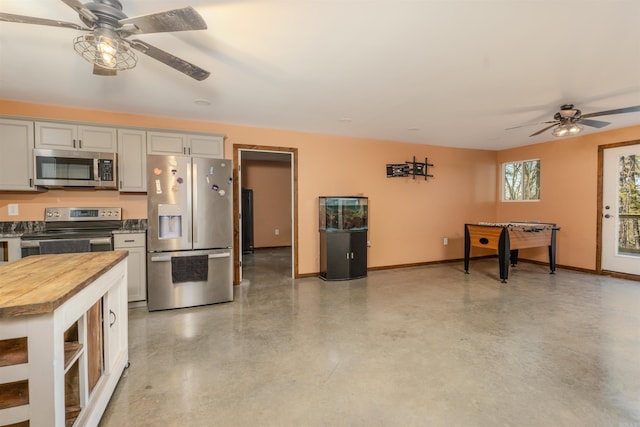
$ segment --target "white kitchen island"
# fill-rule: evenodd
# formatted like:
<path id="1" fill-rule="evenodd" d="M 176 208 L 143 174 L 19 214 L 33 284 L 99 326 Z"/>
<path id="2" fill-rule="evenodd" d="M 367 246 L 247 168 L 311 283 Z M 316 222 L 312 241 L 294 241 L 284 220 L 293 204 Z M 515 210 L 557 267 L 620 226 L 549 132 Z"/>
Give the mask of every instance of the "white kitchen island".
<path id="1" fill-rule="evenodd" d="M 0 266 L 0 425 L 31 426 L 93 426 L 97 425 L 128 362 L 127 305 L 127 252 L 122 251 L 32 256 Z"/>

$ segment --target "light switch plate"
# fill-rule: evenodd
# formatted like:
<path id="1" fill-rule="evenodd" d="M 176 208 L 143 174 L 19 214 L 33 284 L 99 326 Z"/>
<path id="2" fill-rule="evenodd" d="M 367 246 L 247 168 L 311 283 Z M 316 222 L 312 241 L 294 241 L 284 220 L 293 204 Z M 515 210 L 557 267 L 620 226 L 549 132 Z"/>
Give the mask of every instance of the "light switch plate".
<path id="1" fill-rule="evenodd" d="M 17 204 L 8 204 L 8 215 L 11 216 L 18 216 L 19 214 L 19 205 Z"/>

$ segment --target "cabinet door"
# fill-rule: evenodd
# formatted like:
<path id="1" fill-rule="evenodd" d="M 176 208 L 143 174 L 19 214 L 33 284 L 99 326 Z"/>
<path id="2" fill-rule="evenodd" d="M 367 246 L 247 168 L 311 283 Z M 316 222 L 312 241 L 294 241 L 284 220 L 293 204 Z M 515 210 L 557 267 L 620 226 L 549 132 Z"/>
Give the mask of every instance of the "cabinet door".
<path id="1" fill-rule="evenodd" d="M 189 154 L 200 157 L 219 158 L 224 158 L 224 136 L 218 135 L 188 135 Z"/>
<path id="2" fill-rule="evenodd" d="M 77 142 L 77 126 L 68 124 L 59 123 L 35 122 L 35 148 L 62 149 L 72 150 L 76 148 Z"/>
<path id="3" fill-rule="evenodd" d="M 32 191 L 36 189 L 33 185 L 33 153 L 34 139 L 33 122 L 17 120 L 0 119 L 0 163 L 0 190 Z"/>
<path id="4" fill-rule="evenodd" d="M 365 277 L 367 274 L 367 234 L 366 230 L 361 232 L 350 232 L 350 257 L 351 259 L 349 277 L 352 278 Z"/>
<path id="5" fill-rule="evenodd" d="M 113 153 L 116 152 L 117 142 L 117 130 L 114 128 L 90 126 L 78 126 L 77 134 L 78 140 L 77 148 L 84 151 L 107 152 Z"/>
<path id="6" fill-rule="evenodd" d="M 118 138 L 119 190 L 122 192 L 147 192 L 146 177 L 146 153 L 147 149 L 146 142 L 146 132 L 134 130 L 118 129 Z"/>
<path id="7" fill-rule="evenodd" d="M 187 135 L 176 133 L 152 132 L 147 132 L 147 154 L 158 154 L 181 155 L 188 154 L 186 153 L 187 139 Z"/>
<path id="8" fill-rule="evenodd" d="M 118 234 L 114 235 L 114 250 L 124 249 L 129 251 L 128 262 L 128 300 L 129 302 L 146 300 L 146 251 L 145 247 L 146 237 L 146 233 L 132 233 L 128 234 Z"/>
<path id="9" fill-rule="evenodd" d="M 104 299 L 106 300 L 104 312 L 104 340 L 105 364 L 104 369 L 106 375 L 111 375 L 115 366 L 119 365 L 123 358 L 128 358 L 128 335 L 127 328 L 128 320 L 127 316 L 128 314 L 126 280 L 120 281 L 110 289 Z"/>
<path id="10" fill-rule="evenodd" d="M 129 248 L 128 267 L 128 301 L 146 301 L 146 252 L 144 247 L 139 248 Z"/>
<path id="11" fill-rule="evenodd" d="M 326 255 L 327 259 L 327 269 L 326 278 L 330 280 L 333 279 L 348 279 L 350 275 L 350 233 L 344 232 L 331 232 L 326 233 L 327 237 Z"/>

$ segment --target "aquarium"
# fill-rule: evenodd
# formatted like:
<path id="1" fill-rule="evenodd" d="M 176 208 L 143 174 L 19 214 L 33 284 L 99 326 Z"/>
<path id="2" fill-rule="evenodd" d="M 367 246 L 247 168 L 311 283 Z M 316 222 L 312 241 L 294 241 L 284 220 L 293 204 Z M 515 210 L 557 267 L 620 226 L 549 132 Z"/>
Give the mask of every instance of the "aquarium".
<path id="1" fill-rule="evenodd" d="M 320 230 L 367 230 L 368 226 L 368 197 L 319 197 L 319 226 Z"/>

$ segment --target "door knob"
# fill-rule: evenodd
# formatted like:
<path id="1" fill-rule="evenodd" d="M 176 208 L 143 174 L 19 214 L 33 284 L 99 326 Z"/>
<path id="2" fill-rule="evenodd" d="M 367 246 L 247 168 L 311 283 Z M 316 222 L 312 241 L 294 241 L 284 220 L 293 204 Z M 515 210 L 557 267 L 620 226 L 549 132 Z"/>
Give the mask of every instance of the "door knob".
<path id="1" fill-rule="evenodd" d="M 607 204 L 605 207 L 606 210 L 609 210 L 610 208 L 609 204 L 608 206 Z"/>
<path id="2" fill-rule="evenodd" d="M 609 214 L 605 214 L 604 216 L 605 218 L 609 218 L 612 216 Z"/>

